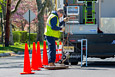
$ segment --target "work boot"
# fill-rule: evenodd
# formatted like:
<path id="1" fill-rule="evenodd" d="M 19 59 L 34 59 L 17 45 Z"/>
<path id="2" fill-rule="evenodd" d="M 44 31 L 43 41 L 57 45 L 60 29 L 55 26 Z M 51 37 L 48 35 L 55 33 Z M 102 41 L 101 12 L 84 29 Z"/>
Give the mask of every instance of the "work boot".
<path id="1" fill-rule="evenodd" d="M 55 64 L 53 63 L 49 63 L 48 66 L 55 66 Z"/>

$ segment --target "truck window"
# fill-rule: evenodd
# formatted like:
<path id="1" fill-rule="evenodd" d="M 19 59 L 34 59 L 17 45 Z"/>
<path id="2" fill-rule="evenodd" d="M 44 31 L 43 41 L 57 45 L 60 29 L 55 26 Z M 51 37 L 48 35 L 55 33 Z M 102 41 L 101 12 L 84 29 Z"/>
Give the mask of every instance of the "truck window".
<path id="1" fill-rule="evenodd" d="M 108 33 L 112 34 L 115 33 L 115 18 L 101 18 L 101 22 L 100 25 L 101 23 L 100 29 L 104 32 L 102 33 L 107 33 L 108 35 Z"/>

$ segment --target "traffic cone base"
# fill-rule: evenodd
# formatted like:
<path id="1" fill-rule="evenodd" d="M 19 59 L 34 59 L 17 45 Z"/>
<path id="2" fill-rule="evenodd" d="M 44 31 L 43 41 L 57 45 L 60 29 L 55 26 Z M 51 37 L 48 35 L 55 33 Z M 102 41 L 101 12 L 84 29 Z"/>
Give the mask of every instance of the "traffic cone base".
<path id="1" fill-rule="evenodd" d="M 44 68 L 44 66 L 40 67 L 43 68 Z"/>
<path id="2" fill-rule="evenodd" d="M 44 68 L 43 64 L 40 68 Z"/>
<path id="3" fill-rule="evenodd" d="M 39 69 L 30 69 L 33 71 L 38 71 L 42 69 L 37 68 Z"/>
<path id="4" fill-rule="evenodd" d="M 34 74 L 36 72 L 29 72 L 31 73 L 27 72 L 23 72 L 19 74 Z"/>
<path id="5" fill-rule="evenodd" d="M 43 65 L 39 68 L 44 68 L 43 61 L 43 59 L 41 59 L 41 63 Z"/>

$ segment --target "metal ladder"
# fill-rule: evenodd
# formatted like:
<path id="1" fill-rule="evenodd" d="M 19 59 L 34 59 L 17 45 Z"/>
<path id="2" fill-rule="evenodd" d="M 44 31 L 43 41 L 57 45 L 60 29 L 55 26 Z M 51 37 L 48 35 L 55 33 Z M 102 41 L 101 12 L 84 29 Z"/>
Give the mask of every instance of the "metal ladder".
<path id="1" fill-rule="evenodd" d="M 83 56 L 83 50 L 85 50 L 86 54 L 86 67 L 87 65 L 87 39 L 81 39 L 81 66 L 82 68 Z"/>
<path id="2" fill-rule="evenodd" d="M 85 0 L 85 6 L 86 4 L 85 11 L 85 24 L 95 24 L 95 1 Z"/>

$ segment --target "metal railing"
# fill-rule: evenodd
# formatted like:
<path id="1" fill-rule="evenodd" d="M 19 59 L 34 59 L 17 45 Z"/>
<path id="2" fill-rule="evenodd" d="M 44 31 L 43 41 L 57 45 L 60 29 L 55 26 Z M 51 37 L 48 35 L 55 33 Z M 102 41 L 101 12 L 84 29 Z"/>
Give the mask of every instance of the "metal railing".
<path id="1" fill-rule="evenodd" d="M 82 68 L 83 58 L 83 50 L 85 50 L 86 54 L 86 67 L 87 65 L 87 39 L 81 39 L 81 66 Z"/>

